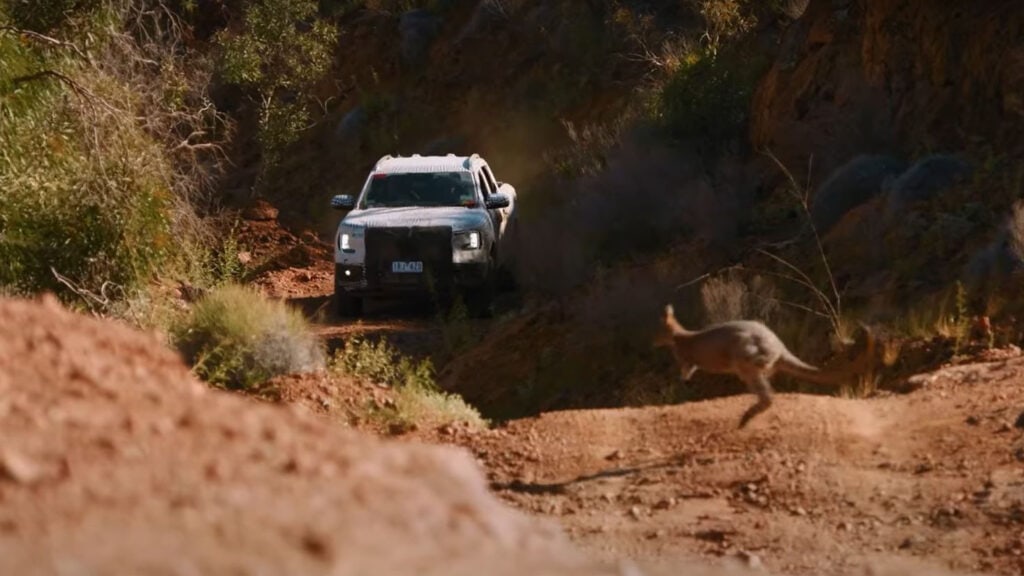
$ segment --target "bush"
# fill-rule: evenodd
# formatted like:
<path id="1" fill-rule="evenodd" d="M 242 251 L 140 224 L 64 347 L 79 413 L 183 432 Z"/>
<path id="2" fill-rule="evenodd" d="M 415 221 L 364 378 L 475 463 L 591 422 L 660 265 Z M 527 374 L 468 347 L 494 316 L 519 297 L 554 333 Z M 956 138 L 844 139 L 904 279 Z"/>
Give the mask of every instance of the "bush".
<path id="1" fill-rule="evenodd" d="M 0 2 L 0 21 L 27 28 L 46 28 L 59 44 L 10 27 L 0 33 L 0 101 L 3 109 L 0 125 L 0 285 L 23 294 L 51 290 L 69 299 L 74 291 L 86 305 L 109 315 L 124 312 L 126 300 L 147 301 L 144 292 L 155 274 L 189 273 L 191 255 L 206 251 L 213 237 L 192 208 L 202 202 L 220 165 L 217 154 L 227 123 L 209 102 L 201 63 L 188 61 L 176 50 L 181 28 L 169 11 L 146 11 L 135 3 L 49 0 L 45 2 Z M 54 270 L 67 280 L 58 282 Z"/>
<path id="2" fill-rule="evenodd" d="M 74 10 L 92 10 L 101 4 L 101 0 L 12 0 L 7 3 L 11 21 L 18 27 L 40 32 L 47 32 L 63 23 Z"/>
<path id="3" fill-rule="evenodd" d="M 99 294 L 112 284 L 127 292 L 141 284 L 163 261 L 172 244 L 168 213 L 172 204 L 171 192 L 165 183 L 169 180 L 169 166 L 160 148 L 133 123 L 106 109 L 79 85 L 72 90 L 69 76 L 37 76 L 40 70 L 66 70 L 73 75 L 76 66 L 60 58 L 46 58 L 14 36 L 0 33 L 0 98 L 4 99 L 4 113 L 0 120 L 0 238 L 0 283 L 22 292 L 63 291 L 52 272 L 51 267 L 83 288 Z"/>
<path id="4" fill-rule="evenodd" d="M 759 59 L 748 59 L 750 63 L 741 63 L 738 56 L 728 56 L 709 52 L 684 61 L 663 86 L 657 104 L 657 116 L 671 137 L 700 143 L 703 150 L 713 153 L 726 143 L 736 140 L 744 134 L 749 116 L 749 108 L 754 86 L 761 67 Z"/>
<path id="5" fill-rule="evenodd" d="M 320 343 L 301 314 L 281 302 L 267 299 L 253 289 L 236 285 L 226 285 L 212 291 L 198 302 L 188 315 L 172 329 L 172 339 L 191 364 L 196 374 L 209 383 L 231 389 L 248 389 L 274 376 L 313 371 L 324 367 L 323 351 Z"/>
<path id="6" fill-rule="evenodd" d="M 708 279 L 701 286 L 700 293 L 704 311 L 705 321 L 710 324 L 735 320 L 758 320 L 769 323 L 779 306 L 779 302 L 775 295 L 775 289 L 773 285 L 760 276 L 754 276 L 747 284 L 738 278 L 727 276 L 717 276 Z"/>
<path id="7" fill-rule="evenodd" d="M 416 364 L 392 348 L 385 338 L 375 342 L 355 338 L 347 344 L 345 349 L 338 352 L 334 360 L 335 369 L 345 374 L 393 388 L 396 393 L 394 405 L 375 409 L 374 415 L 401 432 L 421 426 L 441 426 L 458 422 L 479 428 L 486 427 L 486 422 L 475 408 L 466 403 L 459 395 L 443 391 L 437 386 L 432 365 L 427 359 Z"/>
<path id="8" fill-rule="evenodd" d="M 220 69 L 224 79 L 249 91 L 251 96 L 259 102 L 258 137 L 265 156 L 265 167 L 276 164 L 285 148 L 297 140 L 301 132 L 309 125 L 314 85 L 323 78 L 331 65 L 335 28 L 319 16 L 316 0 L 258 0 L 248 4 L 244 19 L 244 30 L 237 34 L 222 32 L 217 38 L 223 50 Z"/>
<path id="9" fill-rule="evenodd" d="M 743 3 L 737 0 L 695 0 L 696 6 L 705 22 L 705 31 L 704 38 L 711 50 L 716 51 L 722 42 L 728 41 L 742 36 L 751 30 L 756 23 L 756 18 L 751 14 L 745 14 Z"/>

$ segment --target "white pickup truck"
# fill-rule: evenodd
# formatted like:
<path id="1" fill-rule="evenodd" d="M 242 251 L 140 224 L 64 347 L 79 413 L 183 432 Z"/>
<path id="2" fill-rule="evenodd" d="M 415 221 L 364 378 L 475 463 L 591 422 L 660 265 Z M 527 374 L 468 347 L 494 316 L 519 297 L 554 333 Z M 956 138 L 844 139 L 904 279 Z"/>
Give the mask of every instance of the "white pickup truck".
<path id="1" fill-rule="evenodd" d="M 511 237 L 516 227 L 516 191 L 511 185 L 497 181 L 486 161 L 478 156 L 449 156 L 382 157 L 376 164 L 358 195 L 339 195 L 332 198 L 331 207 L 347 212 L 338 225 L 335 241 L 335 299 L 338 312 L 344 316 L 359 316 L 362 312 L 364 299 L 430 292 L 445 298 L 461 294 L 472 315 L 489 314 L 497 273 L 511 262 Z"/>

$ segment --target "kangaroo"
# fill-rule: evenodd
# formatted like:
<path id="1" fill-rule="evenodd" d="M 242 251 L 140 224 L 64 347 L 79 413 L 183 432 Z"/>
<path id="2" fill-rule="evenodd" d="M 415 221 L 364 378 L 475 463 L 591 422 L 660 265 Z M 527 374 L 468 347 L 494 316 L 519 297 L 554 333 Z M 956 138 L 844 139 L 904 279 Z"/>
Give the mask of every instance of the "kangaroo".
<path id="1" fill-rule="evenodd" d="M 743 428 L 756 416 L 767 410 L 772 404 L 773 391 L 769 380 L 777 371 L 818 383 L 835 384 L 843 379 L 844 374 L 826 372 L 801 360 L 789 351 L 777 335 L 761 322 L 744 320 L 726 322 L 712 325 L 698 331 L 686 330 L 676 319 L 672 305 L 665 305 L 665 315 L 654 340 L 655 347 L 670 347 L 678 363 L 683 382 L 688 381 L 698 369 L 717 374 L 734 374 L 745 383 L 749 391 L 758 397 L 758 401 L 744 412 L 738 427 Z M 874 357 L 874 338 L 869 329 L 861 325 L 867 336 L 864 356 L 867 363 Z"/>

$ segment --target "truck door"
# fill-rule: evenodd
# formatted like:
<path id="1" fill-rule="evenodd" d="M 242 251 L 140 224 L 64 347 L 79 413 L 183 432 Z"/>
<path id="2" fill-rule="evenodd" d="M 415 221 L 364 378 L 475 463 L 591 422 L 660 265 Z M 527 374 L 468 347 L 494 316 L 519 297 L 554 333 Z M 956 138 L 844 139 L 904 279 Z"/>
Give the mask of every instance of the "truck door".
<path id="1" fill-rule="evenodd" d="M 496 192 L 497 188 L 492 186 L 483 170 L 477 171 L 477 178 L 485 203 L 490 196 Z M 500 210 L 488 209 L 488 213 L 492 223 L 495 242 L 499 238 L 499 234 L 504 216 Z"/>

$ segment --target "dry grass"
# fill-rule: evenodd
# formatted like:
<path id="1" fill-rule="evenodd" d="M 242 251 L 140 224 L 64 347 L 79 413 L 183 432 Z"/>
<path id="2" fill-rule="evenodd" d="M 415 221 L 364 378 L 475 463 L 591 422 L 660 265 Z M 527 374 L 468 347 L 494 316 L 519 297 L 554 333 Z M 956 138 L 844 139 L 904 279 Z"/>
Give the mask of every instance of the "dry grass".
<path id="1" fill-rule="evenodd" d="M 765 278 L 755 275 L 747 283 L 734 276 L 713 276 L 702 283 L 700 291 L 706 322 L 710 324 L 731 320 L 754 319 L 769 323 L 778 310 L 780 302 L 776 296 L 774 286 Z"/>
<path id="2" fill-rule="evenodd" d="M 705 21 L 705 32 L 702 39 L 710 50 L 714 52 L 718 50 L 722 43 L 744 35 L 752 29 L 756 23 L 756 18 L 740 0 L 690 0 L 695 3 L 699 12 Z"/>
<path id="3" fill-rule="evenodd" d="M 434 428 L 454 423 L 462 423 L 473 428 L 486 428 L 487 422 L 474 407 L 465 402 L 461 396 L 441 390 L 436 383 L 432 364 L 425 360 L 417 363 L 400 355 L 384 338 L 376 342 L 356 339 L 347 343 L 346 348 L 337 352 L 332 362 L 332 369 L 346 375 L 371 381 L 378 385 L 392 388 L 395 392 L 394 404 L 382 407 L 375 407 L 370 410 L 369 416 L 383 422 L 391 431 L 400 432 L 423 427 Z"/>
<path id="4" fill-rule="evenodd" d="M 275 376 L 314 371 L 325 367 L 322 345 L 301 313 L 278 301 L 269 300 L 252 288 L 234 285 L 227 285 L 213 290 L 196 304 L 186 317 L 176 323 L 172 330 L 173 341 L 191 364 L 199 377 L 212 384 L 233 389 L 248 389 Z"/>

